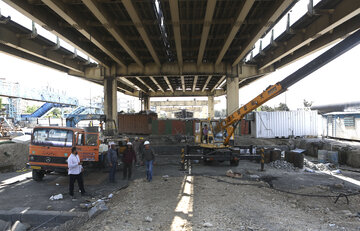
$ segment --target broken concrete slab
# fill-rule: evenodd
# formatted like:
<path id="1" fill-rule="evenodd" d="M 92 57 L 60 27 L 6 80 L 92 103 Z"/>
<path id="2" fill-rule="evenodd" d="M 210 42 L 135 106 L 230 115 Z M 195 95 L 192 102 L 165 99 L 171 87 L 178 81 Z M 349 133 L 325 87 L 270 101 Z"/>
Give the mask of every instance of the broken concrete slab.
<path id="1" fill-rule="evenodd" d="M 9 230 L 11 226 L 11 223 L 8 221 L 7 221 L 0 219 L 0 230 Z"/>
<path id="2" fill-rule="evenodd" d="M 31 227 L 30 224 L 24 223 L 19 222 L 21 221 L 17 221 L 12 225 L 11 230 L 12 231 L 25 231 L 29 229 Z"/>
<path id="3" fill-rule="evenodd" d="M 105 203 L 104 201 L 98 201 L 88 212 L 89 219 L 90 218 L 92 218 L 96 216 L 102 212 L 103 211 L 109 210 L 108 209 L 108 208 Z"/>

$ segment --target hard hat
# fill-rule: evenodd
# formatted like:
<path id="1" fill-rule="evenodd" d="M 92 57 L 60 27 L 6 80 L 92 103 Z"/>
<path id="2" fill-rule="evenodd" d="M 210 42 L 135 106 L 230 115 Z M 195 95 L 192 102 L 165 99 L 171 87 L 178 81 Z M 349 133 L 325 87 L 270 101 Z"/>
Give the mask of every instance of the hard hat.
<path id="1" fill-rule="evenodd" d="M 109 145 L 115 145 L 115 142 L 109 142 Z"/>
<path id="2" fill-rule="evenodd" d="M 132 143 L 131 142 L 127 142 L 127 145 L 132 145 Z"/>
<path id="3" fill-rule="evenodd" d="M 140 138 L 136 137 L 135 136 L 135 140 L 138 140 Z"/>
<path id="4" fill-rule="evenodd" d="M 151 143 L 149 141 L 145 141 L 144 144 L 145 145 L 149 145 Z"/>

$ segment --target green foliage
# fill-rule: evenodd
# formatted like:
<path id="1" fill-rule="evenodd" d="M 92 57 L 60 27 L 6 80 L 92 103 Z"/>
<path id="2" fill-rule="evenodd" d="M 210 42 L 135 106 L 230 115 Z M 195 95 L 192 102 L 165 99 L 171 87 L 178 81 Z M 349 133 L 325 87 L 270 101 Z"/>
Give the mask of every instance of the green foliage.
<path id="1" fill-rule="evenodd" d="M 313 103 L 313 101 L 308 101 L 305 99 L 303 100 L 304 108 L 308 110 L 309 110 Z"/>
<path id="2" fill-rule="evenodd" d="M 27 106 L 25 112 L 23 113 L 31 114 L 35 112 L 39 107 L 37 106 L 33 105 L 31 106 Z"/>
<path id="3" fill-rule="evenodd" d="M 226 110 L 224 109 L 220 110 L 215 110 L 214 115 L 216 117 L 226 117 Z"/>
<path id="4" fill-rule="evenodd" d="M 267 105 L 263 105 L 261 106 L 260 106 L 259 110 L 262 111 L 266 111 L 270 112 L 275 111 L 275 109 Z"/>
<path id="5" fill-rule="evenodd" d="M 290 110 L 286 104 L 284 103 L 280 103 L 278 107 L 275 108 L 276 111 L 290 111 Z"/>
<path id="6" fill-rule="evenodd" d="M 0 98 L 0 111 L 2 108 L 2 98 Z"/>
<path id="7" fill-rule="evenodd" d="M 47 117 L 54 118 L 61 118 L 61 112 L 59 108 L 56 108 L 54 109 L 49 113 Z"/>

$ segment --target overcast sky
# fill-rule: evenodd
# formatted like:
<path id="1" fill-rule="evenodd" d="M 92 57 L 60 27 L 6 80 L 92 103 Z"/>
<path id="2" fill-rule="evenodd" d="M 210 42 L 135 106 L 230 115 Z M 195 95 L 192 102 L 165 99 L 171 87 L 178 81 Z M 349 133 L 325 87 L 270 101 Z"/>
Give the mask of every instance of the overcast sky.
<path id="1" fill-rule="evenodd" d="M 285 93 L 269 101 L 266 105 L 273 106 L 277 105 L 281 102 L 287 103 L 290 109 L 295 110 L 303 107 L 303 100 L 313 101 L 316 105 L 345 102 L 350 101 L 360 101 L 360 94 L 358 89 L 360 82 L 359 66 L 360 46 L 358 46 L 337 59 L 313 73 L 293 86 Z M 102 86 L 95 84 L 86 81 L 46 67 L 16 58 L 0 52 L 0 78 L 6 78 L 7 80 L 16 81 L 22 84 L 30 87 L 49 86 L 59 90 L 66 90 L 68 95 L 75 96 L 79 98 L 89 98 L 90 94 L 93 96 L 103 95 Z M 259 94 L 270 85 L 277 83 L 296 70 L 317 56 L 324 51 L 320 51 L 299 61 L 274 72 L 240 89 L 239 94 L 239 101 L 241 105 L 246 103 Z M 12 19 L 24 22 L 30 28 L 32 23 L 16 12 L 12 12 L 10 8 L 0 0 L 0 8 L 3 15 L 11 14 Z M 215 105 L 215 110 L 226 108 L 225 97 L 219 97 L 222 103 Z M 38 28 L 38 32 L 47 33 L 43 28 Z M 302 1 L 302 9 L 308 1 Z M 193 100 L 193 97 L 188 97 L 187 100 Z M 122 94 L 119 97 L 129 97 Z M 61 45 L 67 45 L 63 41 Z M 179 99 L 180 98 L 173 98 L 168 100 Z M 161 100 L 158 98 L 152 100 Z"/>

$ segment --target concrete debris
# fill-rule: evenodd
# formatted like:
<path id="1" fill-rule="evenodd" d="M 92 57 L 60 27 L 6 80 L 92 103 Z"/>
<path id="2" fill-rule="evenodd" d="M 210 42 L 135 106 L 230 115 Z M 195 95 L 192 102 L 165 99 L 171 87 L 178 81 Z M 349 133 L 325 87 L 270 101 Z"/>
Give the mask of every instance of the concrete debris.
<path id="1" fill-rule="evenodd" d="M 102 212 L 103 211 L 109 210 L 108 209 L 108 208 L 105 203 L 104 201 L 100 200 L 98 200 L 99 201 L 95 202 L 95 204 L 88 212 L 89 219 L 90 218 L 92 218 L 96 216 Z"/>
<path id="2" fill-rule="evenodd" d="M 242 174 L 237 172 L 233 172 L 230 168 L 226 173 L 226 176 L 234 178 L 242 178 Z"/>
<path id="3" fill-rule="evenodd" d="M 336 171 L 336 169 L 335 165 L 334 165 L 330 163 L 325 163 L 327 164 L 320 163 L 316 164 L 312 162 L 307 160 L 308 159 L 304 159 L 304 166 L 311 169 L 319 171 L 331 171 L 335 169 Z"/>
<path id="4" fill-rule="evenodd" d="M 63 195 L 62 194 L 56 194 L 58 195 L 53 195 L 48 199 L 52 201 L 55 200 L 62 200 L 63 199 Z"/>
<path id="5" fill-rule="evenodd" d="M 80 206 L 80 208 L 84 209 L 88 209 L 92 207 L 93 206 L 89 203 L 82 203 L 78 206 Z"/>
<path id="6" fill-rule="evenodd" d="M 165 182 L 166 181 L 169 179 L 169 175 L 163 175 L 162 178 Z"/>
<path id="7" fill-rule="evenodd" d="M 146 223 L 147 222 L 152 222 L 153 219 L 151 217 L 147 216 L 145 218 Z"/>
<path id="8" fill-rule="evenodd" d="M 334 187 L 338 189 L 343 189 L 344 188 L 344 184 L 342 183 L 338 183 L 340 184 L 334 184 Z"/>
<path id="9" fill-rule="evenodd" d="M 7 221 L 1 220 L 0 218 L 0 230 L 9 230 L 11 226 L 11 223 Z"/>
<path id="10" fill-rule="evenodd" d="M 277 169 L 280 169 L 290 171 L 294 171 L 297 169 L 293 166 L 294 165 L 286 161 L 282 160 L 277 160 L 272 162 L 269 164 L 272 168 L 273 167 Z"/>
<path id="11" fill-rule="evenodd" d="M 109 199 L 113 197 L 113 194 L 112 193 L 108 195 L 108 197 Z"/>
<path id="12" fill-rule="evenodd" d="M 315 170 L 305 167 L 304 170 L 306 172 L 314 173 L 315 171 Z"/>
<path id="13" fill-rule="evenodd" d="M 213 224 L 209 223 L 210 222 L 205 222 L 203 225 L 203 227 L 213 227 Z"/>
<path id="14" fill-rule="evenodd" d="M 52 206 L 50 205 L 48 205 L 46 209 L 48 210 L 52 210 Z"/>
<path id="15" fill-rule="evenodd" d="M 29 224 L 25 223 L 21 223 L 20 221 L 16 221 L 11 228 L 11 231 L 24 231 L 28 230 L 31 226 Z"/>
<path id="16" fill-rule="evenodd" d="M 252 179 L 260 179 L 260 176 L 258 175 L 250 175 L 249 177 Z"/>

